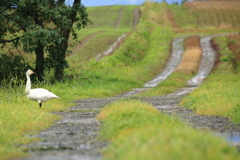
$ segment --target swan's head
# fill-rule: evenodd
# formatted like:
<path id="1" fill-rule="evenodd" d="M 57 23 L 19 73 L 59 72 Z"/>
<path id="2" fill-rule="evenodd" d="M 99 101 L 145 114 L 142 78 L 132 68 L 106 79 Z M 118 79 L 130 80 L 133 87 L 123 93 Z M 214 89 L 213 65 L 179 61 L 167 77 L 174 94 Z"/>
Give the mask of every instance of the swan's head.
<path id="1" fill-rule="evenodd" d="M 28 70 L 26 73 L 27 76 L 29 76 L 33 74 L 35 74 L 32 70 Z"/>

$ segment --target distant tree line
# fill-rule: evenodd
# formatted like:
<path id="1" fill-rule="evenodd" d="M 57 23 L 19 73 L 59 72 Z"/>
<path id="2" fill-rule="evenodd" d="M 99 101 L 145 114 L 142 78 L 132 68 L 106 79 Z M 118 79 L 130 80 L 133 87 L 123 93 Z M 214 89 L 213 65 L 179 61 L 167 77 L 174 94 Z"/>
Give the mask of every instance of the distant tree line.
<path id="1" fill-rule="evenodd" d="M 67 6 L 65 0 L 0 0 L 0 43 L 3 48 L 7 43 L 11 43 L 16 48 L 21 46 L 25 52 L 33 52 L 36 54 L 35 69 L 39 81 L 42 81 L 44 77 L 44 69 L 54 69 L 54 78 L 57 80 L 62 80 L 64 76 L 64 68 L 69 66 L 65 58 L 68 52 L 68 40 L 71 33 L 76 40 L 77 37 L 76 30 L 82 29 L 92 22 L 89 20 L 85 7 L 81 4 L 81 0 L 74 0 L 71 6 Z M 44 56 L 45 53 L 48 53 L 47 57 Z M 9 60 L 14 59 L 10 56 Z M 4 58 L 0 58 L 0 60 L 4 60 Z"/>

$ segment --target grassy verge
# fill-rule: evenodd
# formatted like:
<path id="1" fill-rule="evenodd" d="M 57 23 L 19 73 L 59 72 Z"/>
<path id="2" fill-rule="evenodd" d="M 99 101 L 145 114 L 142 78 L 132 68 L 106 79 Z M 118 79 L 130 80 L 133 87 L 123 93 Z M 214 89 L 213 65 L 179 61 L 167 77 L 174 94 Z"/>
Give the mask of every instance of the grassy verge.
<path id="1" fill-rule="evenodd" d="M 143 160 L 147 159 L 151 160 L 160 159 L 178 159 L 182 160 L 189 159 L 194 159 L 198 160 L 205 159 L 219 159 L 236 159 L 240 158 L 236 148 L 230 146 L 223 140 L 218 137 L 216 137 L 207 132 L 201 132 L 192 128 L 178 120 L 178 119 L 161 113 L 156 109 L 155 109 L 149 104 L 139 101 L 122 100 L 122 101 L 115 102 L 105 107 L 97 118 L 103 122 L 101 133 L 101 138 L 105 140 L 111 140 L 112 142 L 104 152 L 104 159 L 120 159 Z"/>
<path id="2" fill-rule="evenodd" d="M 13 88 L 11 85 L 0 88 L 0 106 L 1 110 L 0 115 L 0 136 L 1 134 L 0 143 L 0 153 L 1 159 L 12 159 L 26 154 L 21 151 L 21 148 L 16 147 L 19 145 L 29 143 L 36 140 L 28 137 L 22 135 L 32 131 L 38 131 L 48 127 L 56 120 L 60 118 L 59 117 L 50 113 L 50 112 L 59 110 L 63 110 L 67 106 L 69 106 L 64 99 L 54 100 L 44 103 L 42 108 L 39 108 L 37 103 L 29 100 L 25 97 L 24 90 L 25 85 L 23 81 L 22 86 Z M 46 86 L 47 88 L 56 93 L 57 89 L 53 86 Z"/>

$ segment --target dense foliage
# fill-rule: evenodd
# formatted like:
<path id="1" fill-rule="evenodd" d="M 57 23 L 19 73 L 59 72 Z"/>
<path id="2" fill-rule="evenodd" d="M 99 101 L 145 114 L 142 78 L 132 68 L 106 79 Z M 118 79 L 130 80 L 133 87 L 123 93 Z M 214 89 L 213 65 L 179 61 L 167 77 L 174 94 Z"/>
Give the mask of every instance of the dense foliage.
<path id="1" fill-rule="evenodd" d="M 9 0 L 4 0 L 0 2 L 0 14 L 1 12 L 0 21 L 1 25 L 0 30 L 0 42 L 3 46 L 10 41 L 15 48 L 21 45 L 26 52 L 35 52 L 36 56 L 36 65 L 35 69 L 39 80 L 43 81 L 45 66 L 52 68 L 55 70 L 55 79 L 61 80 L 63 78 L 63 74 L 64 68 L 68 66 L 65 58 L 68 51 L 68 41 L 71 32 L 73 36 L 76 40 L 77 35 L 74 29 L 80 29 L 84 27 L 90 23 L 86 9 L 81 3 L 81 0 L 74 0 L 72 7 L 65 5 L 65 0 Z M 48 57 L 44 56 L 45 53 L 48 53 Z"/>
<path id="2" fill-rule="evenodd" d="M 16 77 L 21 79 L 25 78 L 25 74 L 21 71 L 29 69 L 29 65 L 24 61 L 23 57 L 19 55 L 15 55 L 10 53 L 11 54 L 4 54 L 0 55 L 0 80 L 6 80 L 4 81 L 9 82 L 13 77 L 16 78 Z M 9 72 L 10 71 L 12 72 Z"/>

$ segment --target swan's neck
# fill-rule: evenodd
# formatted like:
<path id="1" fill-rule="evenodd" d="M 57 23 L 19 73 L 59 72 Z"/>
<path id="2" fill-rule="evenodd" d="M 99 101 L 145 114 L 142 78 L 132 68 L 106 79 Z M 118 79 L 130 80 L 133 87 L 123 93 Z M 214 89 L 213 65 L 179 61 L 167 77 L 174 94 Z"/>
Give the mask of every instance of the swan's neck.
<path id="1" fill-rule="evenodd" d="M 25 95 L 26 93 L 28 95 L 30 92 L 31 87 L 31 83 L 30 76 L 28 75 L 26 75 L 27 79 L 26 87 L 25 91 Z"/>

